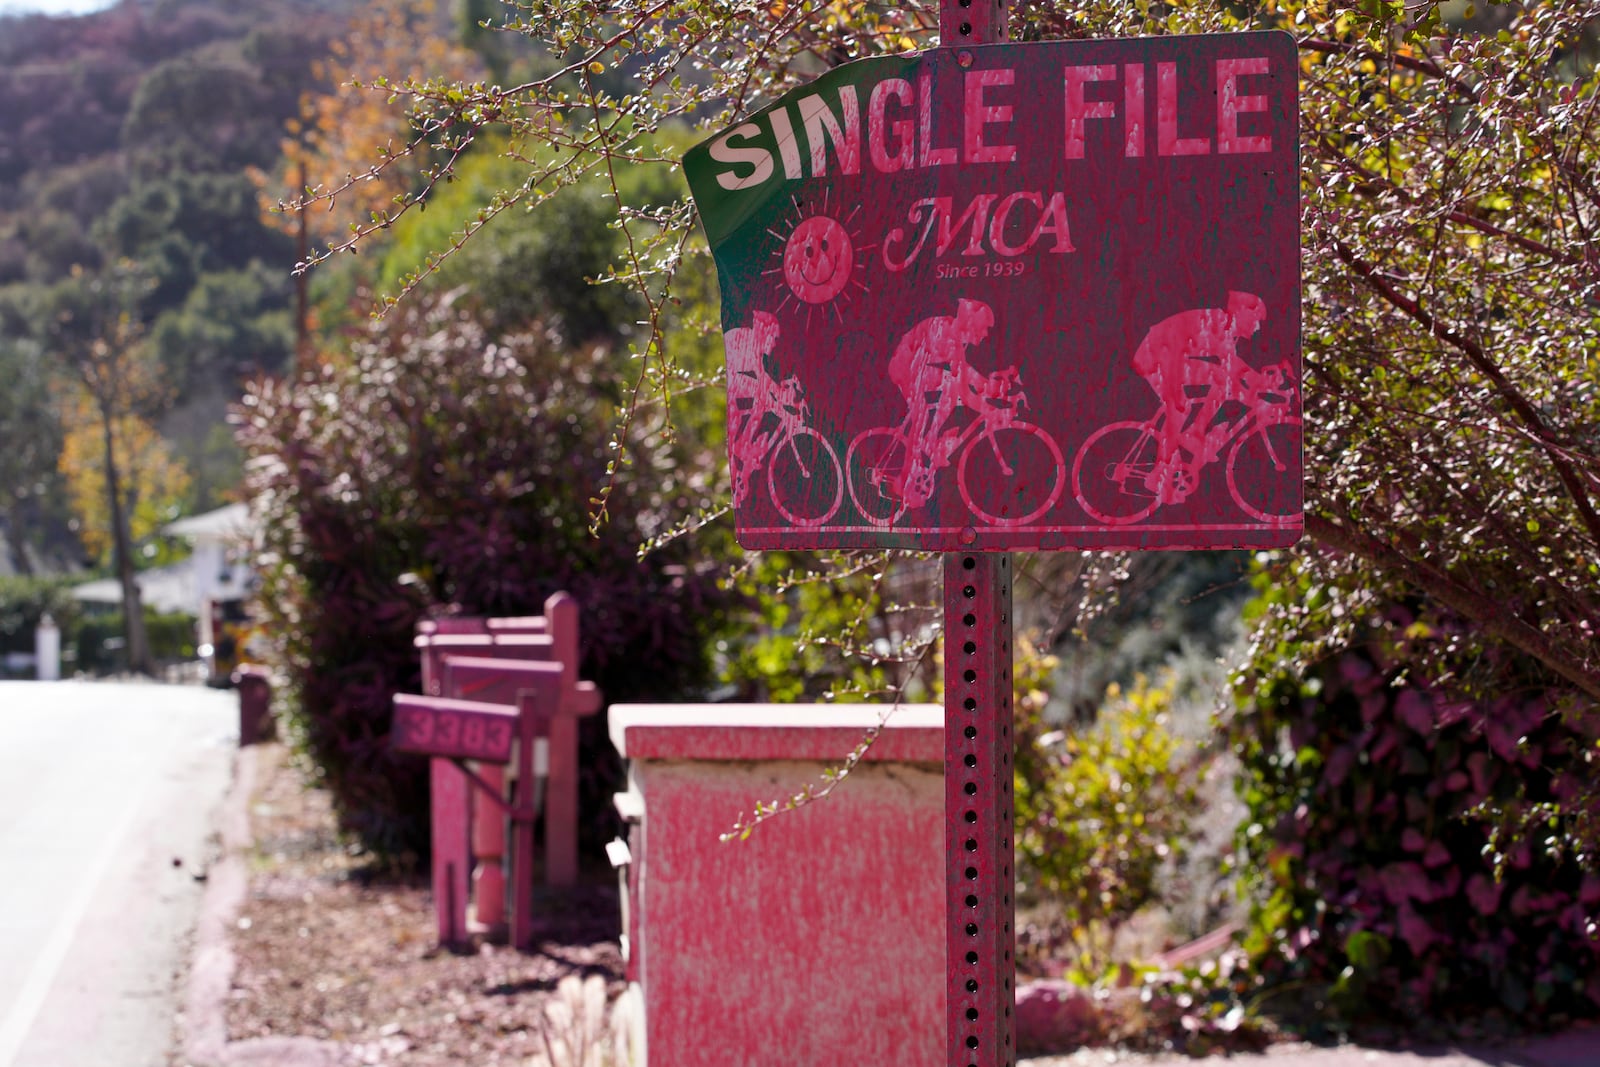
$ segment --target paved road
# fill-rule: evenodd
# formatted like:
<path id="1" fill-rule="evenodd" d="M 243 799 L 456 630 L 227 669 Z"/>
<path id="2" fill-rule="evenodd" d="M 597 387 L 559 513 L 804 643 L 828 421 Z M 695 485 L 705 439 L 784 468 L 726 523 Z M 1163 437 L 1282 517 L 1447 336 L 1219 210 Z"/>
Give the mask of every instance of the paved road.
<path id="1" fill-rule="evenodd" d="M 237 703 L 234 694 L 192 687 L 137 683 L 0 683 L 0 1067 L 164 1067 L 172 1041 L 176 998 L 172 979 L 184 956 L 200 898 L 212 817 L 227 788 L 237 736 Z"/>

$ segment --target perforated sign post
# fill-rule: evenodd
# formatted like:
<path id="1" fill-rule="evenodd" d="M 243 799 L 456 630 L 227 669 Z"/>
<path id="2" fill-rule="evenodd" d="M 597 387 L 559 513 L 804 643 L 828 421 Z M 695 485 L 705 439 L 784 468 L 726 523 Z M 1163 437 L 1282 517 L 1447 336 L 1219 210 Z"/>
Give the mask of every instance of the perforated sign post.
<path id="1" fill-rule="evenodd" d="M 1005 0 L 941 0 L 941 48 L 844 64 L 689 151 L 684 166 L 718 266 L 728 375 L 728 441 L 738 539 L 747 549 L 902 548 L 945 552 L 949 1057 L 952 1067 L 1013 1063 L 1011 550 L 1272 548 L 1292 544 L 1302 533 L 1297 102 L 1295 41 L 1285 32 L 1007 45 Z"/>

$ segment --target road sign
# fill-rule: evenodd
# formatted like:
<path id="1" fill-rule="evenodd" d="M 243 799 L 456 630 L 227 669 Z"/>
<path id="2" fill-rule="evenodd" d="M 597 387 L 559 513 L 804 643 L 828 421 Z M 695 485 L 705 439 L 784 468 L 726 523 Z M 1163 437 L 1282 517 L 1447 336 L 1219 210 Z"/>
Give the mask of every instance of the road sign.
<path id="1" fill-rule="evenodd" d="M 748 548 L 891 547 L 946 551 L 1033 549 L 1278 547 L 1301 534 L 1297 61 L 1291 35 L 1271 32 L 1190 37 L 979 45 L 860 61 L 837 68 L 688 152 L 684 165 L 718 266 L 728 370 L 728 435 L 738 538 Z"/>

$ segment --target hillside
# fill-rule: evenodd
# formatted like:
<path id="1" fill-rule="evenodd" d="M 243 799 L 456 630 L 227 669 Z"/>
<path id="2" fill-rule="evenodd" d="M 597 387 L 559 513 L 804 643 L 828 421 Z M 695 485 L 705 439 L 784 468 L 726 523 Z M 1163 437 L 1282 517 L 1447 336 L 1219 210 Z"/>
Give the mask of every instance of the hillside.
<path id="1" fill-rule="evenodd" d="M 123 263 L 136 264 L 145 284 L 134 313 L 154 356 L 163 388 L 150 418 L 190 476 L 188 510 L 212 506 L 237 480 L 237 457 L 221 419 L 246 376 L 283 369 L 293 346 L 291 269 L 296 258 L 293 239 L 263 220 L 253 169 L 271 174 L 278 166 L 287 121 L 298 112 L 301 94 L 318 89 L 315 66 L 355 5 L 343 0 L 265 0 L 247 5 L 218 0 L 126 0 L 110 10 L 78 17 L 0 16 L 0 319 L 0 441 L 0 541 L 0 572 L 57 569 L 80 562 L 59 459 L 65 434 L 60 358 L 54 355 L 45 311 L 64 285 Z"/>

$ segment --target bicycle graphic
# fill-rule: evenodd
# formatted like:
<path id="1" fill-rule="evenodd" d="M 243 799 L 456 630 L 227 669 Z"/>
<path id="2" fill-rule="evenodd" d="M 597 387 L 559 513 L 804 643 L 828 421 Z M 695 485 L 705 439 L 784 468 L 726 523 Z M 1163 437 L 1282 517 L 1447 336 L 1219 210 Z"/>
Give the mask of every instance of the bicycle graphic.
<path id="1" fill-rule="evenodd" d="M 929 409 L 915 408 L 900 425 L 869 428 L 856 436 L 847 449 L 845 471 L 851 498 L 864 518 L 874 526 L 889 527 L 908 510 L 923 507 L 932 496 L 939 472 L 956 458 L 958 487 L 969 511 L 991 525 L 1014 526 L 1034 520 L 1054 506 L 1064 488 L 1064 458 L 1054 439 L 1044 430 L 1017 417 L 1027 402 L 1014 366 L 988 376 L 983 402 L 975 409 L 977 417 L 964 426 L 940 430 L 936 439 L 918 453 L 912 435 L 915 421 L 926 417 Z"/>
<path id="2" fill-rule="evenodd" d="M 797 378 L 791 376 L 777 385 L 772 404 L 757 427 L 730 442 L 731 473 L 736 505 L 743 503 L 750 490 L 752 477 L 765 465 L 767 488 L 774 507 L 792 524 L 806 528 L 823 524 L 837 512 L 843 500 L 844 480 L 838 456 L 831 443 L 809 426 L 810 408 Z"/>
<path id="3" fill-rule="evenodd" d="M 1169 435 L 1177 435 L 1184 419 L 1202 398 L 1193 396 L 1175 424 L 1166 405 L 1148 420 L 1113 422 L 1092 433 L 1075 456 L 1071 476 L 1075 498 L 1089 515 L 1107 525 L 1128 525 L 1142 521 L 1162 505 L 1183 503 L 1197 488 L 1202 471 L 1225 454 L 1226 483 L 1233 500 L 1245 513 L 1265 524 L 1286 525 L 1299 514 L 1299 495 L 1283 476 L 1300 455 L 1301 435 L 1298 388 L 1290 364 L 1282 363 L 1241 375 L 1239 395 L 1216 408 L 1219 420 L 1208 427 L 1193 453 L 1170 447 Z M 1165 443 L 1171 456 L 1164 464 L 1159 459 Z"/>

